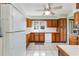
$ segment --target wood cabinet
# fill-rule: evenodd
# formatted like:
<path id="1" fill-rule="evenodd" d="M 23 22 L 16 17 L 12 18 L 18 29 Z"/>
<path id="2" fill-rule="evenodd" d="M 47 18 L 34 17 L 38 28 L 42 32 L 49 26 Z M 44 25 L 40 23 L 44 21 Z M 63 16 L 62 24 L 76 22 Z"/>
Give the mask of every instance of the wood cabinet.
<path id="1" fill-rule="evenodd" d="M 31 35 L 30 38 L 30 42 L 38 42 L 38 43 L 46 41 L 45 40 L 45 33 L 42 32 L 40 33 L 33 32 L 29 35 Z"/>
<path id="2" fill-rule="evenodd" d="M 79 11 L 77 12 L 75 12 L 74 15 L 74 24 L 77 25 L 79 24 Z"/>
<path id="3" fill-rule="evenodd" d="M 32 20 L 28 18 L 26 20 L 27 27 L 32 27 Z"/>
<path id="4" fill-rule="evenodd" d="M 30 33 L 26 35 L 26 48 L 29 46 L 30 42 Z"/>
<path id="5" fill-rule="evenodd" d="M 52 27 L 57 27 L 57 20 L 52 20 Z"/>
<path id="6" fill-rule="evenodd" d="M 62 18 L 58 20 L 58 25 L 57 30 L 60 34 L 60 42 L 66 42 L 67 38 L 67 19 L 66 18 Z"/>
<path id="7" fill-rule="evenodd" d="M 79 3 L 76 3 L 76 9 L 79 9 Z"/>
<path id="8" fill-rule="evenodd" d="M 31 36 L 30 39 L 31 37 L 30 42 L 34 42 L 35 38 L 35 33 L 31 32 L 33 33 L 30 33 Z"/>
<path id="9" fill-rule="evenodd" d="M 73 35 L 71 35 L 69 40 L 69 44 L 72 45 L 79 45 L 79 37 L 77 37 Z"/>
<path id="10" fill-rule="evenodd" d="M 51 19 L 47 20 L 47 27 L 57 27 L 57 20 L 49 20 Z"/>
<path id="11" fill-rule="evenodd" d="M 60 40 L 59 33 L 52 33 L 52 42 L 59 42 Z"/>
<path id="12" fill-rule="evenodd" d="M 47 27 L 52 27 L 52 22 L 51 21 L 53 20 L 47 20 Z"/>
<path id="13" fill-rule="evenodd" d="M 38 41 L 43 42 L 45 41 L 45 33 L 39 33 L 40 39 L 39 37 L 40 40 Z"/>
<path id="14" fill-rule="evenodd" d="M 38 42 L 40 41 L 39 37 L 39 33 L 35 33 L 35 40 L 33 41 Z"/>

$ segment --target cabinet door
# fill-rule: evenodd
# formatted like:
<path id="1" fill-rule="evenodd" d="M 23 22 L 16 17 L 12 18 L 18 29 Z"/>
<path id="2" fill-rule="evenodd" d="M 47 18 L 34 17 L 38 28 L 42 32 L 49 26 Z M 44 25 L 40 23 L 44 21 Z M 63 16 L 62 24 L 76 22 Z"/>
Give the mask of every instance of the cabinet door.
<path id="1" fill-rule="evenodd" d="M 71 40 L 70 38 L 70 45 L 77 45 L 77 40 L 72 38 Z"/>
<path id="2" fill-rule="evenodd" d="M 72 45 L 76 45 L 77 43 L 77 37 L 73 35 L 71 35 L 69 40 L 69 44 Z"/>
<path id="3" fill-rule="evenodd" d="M 75 25 L 79 24 L 79 12 L 76 12 L 74 15 L 74 21 Z"/>
<path id="4" fill-rule="evenodd" d="M 60 41 L 63 42 L 65 38 L 64 37 L 64 29 L 60 28 Z"/>
<path id="5" fill-rule="evenodd" d="M 39 38 L 39 33 L 35 33 L 35 42 L 39 42 L 40 41 Z"/>
<path id="6" fill-rule="evenodd" d="M 66 35 L 67 31 L 67 20 L 64 18 L 62 18 L 58 20 L 58 26 L 57 30 L 60 34 L 60 42 L 66 42 L 67 36 L 66 38 L 67 34 Z"/>
<path id="7" fill-rule="evenodd" d="M 26 37 L 26 46 L 27 48 L 30 42 L 30 34 L 27 34 Z"/>
<path id="8" fill-rule="evenodd" d="M 52 33 L 52 42 L 55 42 L 55 33 Z"/>
<path id="9" fill-rule="evenodd" d="M 79 44 L 79 38 L 78 40 L 78 46 Z"/>
<path id="10" fill-rule="evenodd" d="M 31 37 L 30 41 L 33 42 L 34 42 L 35 38 L 35 33 L 31 33 Z"/>
<path id="11" fill-rule="evenodd" d="M 54 27 L 57 27 L 57 20 L 53 20 L 51 21 L 52 25 L 50 26 Z"/>
<path id="12" fill-rule="evenodd" d="M 32 27 L 32 20 L 27 18 L 26 20 L 27 26 L 28 27 Z"/>
<path id="13" fill-rule="evenodd" d="M 76 9 L 79 9 L 79 3 L 76 3 Z"/>
<path id="14" fill-rule="evenodd" d="M 60 37 L 59 39 L 59 33 L 57 33 L 55 34 L 56 38 L 56 42 L 59 42 Z"/>
<path id="15" fill-rule="evenodd" d="M 40 42 L 44 42 L 45 40 L 45 33 L 41 33 L 39 34 L 40 38 Z"/>
<path id="16" fill-rule="evenodd" d="M 57 22 L 60 23 L 58 25 L 59 27 L 63 27 L 64 25 L 64 21 L 65 20 L 61 19 Z"/>
<path id="17" fill-rule="evenodd" d="M 47 20 L 47 27 L 52 27 L 52 25 L 51 20 Z"/>

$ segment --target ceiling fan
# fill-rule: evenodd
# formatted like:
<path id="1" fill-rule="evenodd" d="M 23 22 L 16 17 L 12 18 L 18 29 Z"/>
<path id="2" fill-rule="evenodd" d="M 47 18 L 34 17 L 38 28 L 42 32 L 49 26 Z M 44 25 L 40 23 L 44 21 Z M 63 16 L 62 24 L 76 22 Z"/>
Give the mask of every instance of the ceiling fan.
<path id="1" fill-rule="evenodd" d="M 45 5 L 43 9 L 39 9 L 38 11 L 43 11 L 43 14 L 41 14 L 46 16 L 47 15 L 55 15 L 54 11 L 52 10 L 61 9 L 62 9 L 63 6 L 55 6 L 54 8 L 53 3 L 51 6 L 51 3 L 47 3 L 49 4 Z"/>

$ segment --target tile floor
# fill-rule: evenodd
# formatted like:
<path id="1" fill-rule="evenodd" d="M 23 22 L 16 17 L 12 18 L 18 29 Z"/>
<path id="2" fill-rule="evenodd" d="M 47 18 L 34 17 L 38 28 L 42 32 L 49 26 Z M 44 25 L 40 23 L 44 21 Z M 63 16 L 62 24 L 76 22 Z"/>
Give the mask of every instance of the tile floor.
<path id="1" fill-rule="evenodd" d="M 64 43 L 50 43 L 38 44 L 38 45 L 34 43 L 31 43 L 26 50 L 26 56 L 58 56 L 58 51 L 56 45 L 60 45 L 61 44 L 62 45 L 63 44 L 67 45 Z"/>

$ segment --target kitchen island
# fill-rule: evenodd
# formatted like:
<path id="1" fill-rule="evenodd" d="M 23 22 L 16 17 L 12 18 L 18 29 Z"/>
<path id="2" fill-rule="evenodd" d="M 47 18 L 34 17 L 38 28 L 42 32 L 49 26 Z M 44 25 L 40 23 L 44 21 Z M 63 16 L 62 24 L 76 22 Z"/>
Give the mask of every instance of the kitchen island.
<path id="1" fill-rule="evenodd" d="M 58 51 L 58 56 L 79 56 L 79 45 L 57 45 Z"/>

